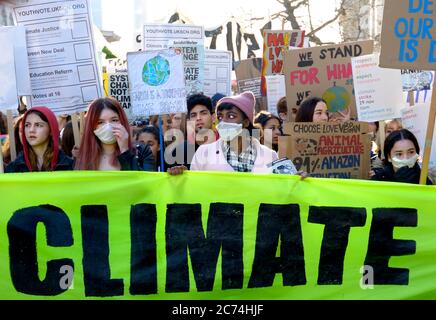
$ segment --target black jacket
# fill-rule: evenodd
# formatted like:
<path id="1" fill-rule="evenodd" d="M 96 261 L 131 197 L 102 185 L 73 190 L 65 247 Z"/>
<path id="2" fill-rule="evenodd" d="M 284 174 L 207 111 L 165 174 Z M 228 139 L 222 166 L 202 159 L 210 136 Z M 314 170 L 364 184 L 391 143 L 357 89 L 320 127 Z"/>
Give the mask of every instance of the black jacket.
<path id="1" fill-rule="evenodd" d="M 137 145 L 134 152 L 129 150 L 121 154 L 117 158 L 121 165 L 121 171 L 156 171 L 154 158 L 151 150 L 148 145 Z"/>
<path id="2" fill-rule="evenodd" d="M 385 166 L 382 168 L 374 168 L 375 175 L 370 179 L 372 180 L 394 182 L 408 183 L 415 184 L 419 184 L 420 177 L 421 173 L 421 169 L 417 163 L 412 169 L 406 166 L 401 168 L 395 173 L 392 166 Z M 427 177 L 427 185 L 432 185 L 432 182 Z"/>
<path id="3" fill-rule="evenodd" d="M 5 173 L 19 173 L 30 172 L 25 162 L 24 156 L 25 155 L 21 152 L 15 160 L 6 166 Z M 55 171 L 66 171 L 73 170 L 73 159 L 69 158 L 62 150 L 59 150 L 58 158 L 56 166 Z"/>

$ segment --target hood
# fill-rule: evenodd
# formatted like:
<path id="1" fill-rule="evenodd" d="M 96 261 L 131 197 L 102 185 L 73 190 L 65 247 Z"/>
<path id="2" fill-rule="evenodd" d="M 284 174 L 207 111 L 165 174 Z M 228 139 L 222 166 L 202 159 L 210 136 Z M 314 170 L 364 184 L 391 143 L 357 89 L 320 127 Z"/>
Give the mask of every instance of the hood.
<path id="1" fill-rule="evenodd" d="M 51 163 L 51 169 L 55 170 L 59 154 L 59 128 L 57 119 L 53 112 L 49 108 L 45 107 L 33 107 L 28 110 L 23 116 L 22 125 L 20 129 L 22 137 L 25 139 L 25 122 L 28 114 L 34 111 L 37 111 L 41 113 L 47 118 L 50 129 L 50 135 L 52 139 L 53 143 L 53 150 L 54 148 L 53 157 Z M 26 165 L 31 172 L 32 169 L 29 158 L 29 153 L 27 140 L 23 145 L 23 152 Z"/>

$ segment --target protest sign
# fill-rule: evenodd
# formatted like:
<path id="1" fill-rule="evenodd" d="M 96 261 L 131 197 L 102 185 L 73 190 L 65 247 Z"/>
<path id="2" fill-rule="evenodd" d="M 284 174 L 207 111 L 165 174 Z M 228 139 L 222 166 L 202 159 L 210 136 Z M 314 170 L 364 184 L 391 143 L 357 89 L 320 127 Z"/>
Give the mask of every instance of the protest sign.
<path id="1" fill-rule="evenodd" d="M 103 96 L 103 92 L 96 58 L 89 2 L 88 0 L 73 0 L 69 1 L 39 1 L 15 7 L 14 14 L 18 25 L 25 26 L 27 38 L 27 52 L 29 59 L 33 105 L 43 105 L 48 107 L 57 114 L 68 114 L 85 111 L 90 102 L 95 99 Z"/>
<path id="2" fill-rule="evenodd" d="M 267 91 L 266 80 L 265 76 L 269 75 L 282 74 L 283 64 L 283 53 L 288 51 L 292 47 L 297 47 L 302 48 L 304 45 L 305 30 L 281 30 L 277 31 L 273 30 L 264 30 L 263 35 L 264 43 L 262 65 L 262 95 L 266 97 Z"/>
<path id="3" fill-rule="evenodd" d="M 279 137 L 279 149 L 280 157 L 287 157 L 293 161 L 298 170 L 306 171 L 310 176 L 317 177 L 351 179 L 368 179 L 370 160 L 370 138 L 367 133 L 369 132 L 368 124 L 364 122 L 324 123 L 286 123 L 283 130 L 285 134 L 290 136 Z"/>
<path id="4" fill-rule="evenodd" d="M 232 55 L 230 51 L 209 50 L 205 50 L 205 54 L 204 71 L 205 75 L 204 84 L 204 94 L 211 97 L 217 93 L 223 94 L 227 96 L 232 96 L 231 85 L 232 63 Z"/>
<path id="5" fill-rule="evenodd" d="M 407 92 L 412 91 L 422 91 L 431 90 L 434 77 L 433 72 L 429 71 L 416 70 L 412 70 L 402 69 L 401 72 L 402 81 L 403 87 L 403 91 Z"/>
<path id="6" fill-rule="evenodd" d="M 351 58 L 373 53 L 373 41 L 360 41 L 328 46 L 323 46 L 305 49 L 291 50 L 284 54 L 284 72 L 286 79 L 287 101 L 288 108 L 298 107 L 304 99 L 310 96 L 315 96 L 323 98 L 327 103 L 331 118 L 331 121 L 344 121 L 352 119 L 356 119 L 357 115 L 355 104 L 352 71 Z"/>
<path id="7" fill-rule="evenodd" d="M 265 98 L 266 97 L 262 97 L 261 88 L 261 74 L 262 58 L 252 58 L 250 59 L 243 60 L 235 64 L 235 70 L 237 81 L 238 89 L 238 93 L 242 93 L 248 91 L 252 91 L 256 98 L 256 112 L 267 109 L 267 102 Z"/>
<path id="8" fill-rule="evenodd" d="M 413 69 L 432 70 L 436 69 L 436 28 L 434 24 L 434 14 L 436 7 L 435 2 L 428 0 L 386 0 L 384 6 L 383 22 L 381 36 L 381 43 L 382 41 L 380 60 L 380 66 L 388 68 Z"/>
<path id="9" fill-rule="evenodd" d="M 183 64 L 183 56 L 171 49 L 160 51 L 147 51 L 128 53 L 127 57 L 128 63 L 128 72 L 132 111 L 133 116 L 146 116 L 176 113 L 186 113 L 187 111 L 185 82 Z"/>
<path id="10" fill-rule="evenodd" d="M 107 69 L 108 77 L 108 95 L 116 98 L 123 108 L 129 120 L 129 121 L 133 120 L 130 95 L 129 88 L 129 83 L 127 67 L 127 61 L 115 64 L 115 62 L 109 65 Z"/>
<path id="11" fill-rule="evenodd" d="M 8 38 L 9 38 L 5 32 L 1 32 L 3 28 L 0 28 L 0 43 L 4 44 L 2 47 L 2 57 L 0 60 L 0 110 L 15 109 L 17 108 L 18 103 L 17 82 L 15 68 L 15 64 L 14 47 L 12 42 L 7 42 Z"/>
<path id="12" fill-rule="evenodd" d="M 204 81 L 204 27 L 200 26 L 167 24 L 145 24 L 143 30 L 143 51 L 160 50 L 172 48 L 179 48 L 183 53 L 183 59 L 184 63 L 187 94 L 199 93 L 203 91 Z"/>
<path id="13" fill-rule="evenodd" d="M 188 172 L 179 177 L 169 178 L 167 174 L 138 172 L 57 172 L 34 175 L 12 174 L 0 176 L 0 193 L 2 197 L 2 214 L 0 218 L 0 260 L 4 272 L 0 273 L 0 299 L 72 299 L 226 300 L 357 299 L 432 299 L 436 290 L 434 261 L 436 222 L 432 213 L 436 206 L 435 187 L 381 182 L 331 179 L 311 179 L 301 182 L 299 176 Z M 174 193 L 175 183 L 180 189 Z"/>
<path id="14" fill-rule="evenodd" d="M 277 116 L 278 116 L 277 105 L 278 102 L 281 98 L 286 96 L 285 78 L 284 75 L 272 75 L 265 77 L 267 89 L 268 111 Z"/>
<path id="15" fill-rule="evenodd" d="M 357 112 L 359 121 L 363 121 L 372 122 L 397 118 L 401 117 L 401 110 L 404 106 L 401 72 L 395 69 L 387 69 L 378 67 L 379 59 L 379 54 L 373 54 L 352 58 L 353 77 Z"/>
<path id="16" fill-rule="evenodd" d="M 425 150 L 421 147 L 425 145 L 425 140 L 427 129 L 430 106 L 429 103 L 420 103 L 413 106 L 402 109 L 402 116 L 401 116 L 403 128 L 410 130 L 416 137 L 418 141 L 419 146 L 421 146 L 420 154 L 422 158 Z M 433 131 L 433 137 L 432 152 L 430 157 L 429 168 L 436 168 L 436 131 Z"/>

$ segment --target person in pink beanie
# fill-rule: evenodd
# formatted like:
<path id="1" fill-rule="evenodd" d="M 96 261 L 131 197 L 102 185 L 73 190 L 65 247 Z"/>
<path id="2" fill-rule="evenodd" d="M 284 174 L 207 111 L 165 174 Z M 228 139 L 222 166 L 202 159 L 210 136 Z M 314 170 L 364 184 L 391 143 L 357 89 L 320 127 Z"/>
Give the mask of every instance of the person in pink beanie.
<path id="1" fill-rule="evenodd" d="M 276 152 L 262 145 L 257 139 L 252 136 L 255 107 L 255 97 L 252 92 L 245 92 L 235 96 L 225 97 L 218 101 L 216 109 L 216 115 L 218 122 L 217 129 L 220 137 L 216 142 L 200 146 L 194 155 L 190 169 L 194 171 L 216 171 L 239 172 L 268 173 L 272 173 L 271 169 L 268 165 L 279 158 Z M 183 167 L 169 169 L 169 174 L 180 174 L 184 169 Z"/>

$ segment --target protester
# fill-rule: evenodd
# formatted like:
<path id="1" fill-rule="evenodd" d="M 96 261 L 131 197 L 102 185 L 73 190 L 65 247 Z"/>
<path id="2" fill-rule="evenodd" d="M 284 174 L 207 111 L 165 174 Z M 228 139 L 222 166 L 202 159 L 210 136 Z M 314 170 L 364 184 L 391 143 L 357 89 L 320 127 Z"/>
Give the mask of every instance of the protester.
<path id="1" fill-rule="evenodd" d="M 7 122 L 7 118 L 1 111 L 0 114 L 0 135 L 6 134 L 8 133 Z"/>
<path id="2" fill-rule="evenodd" d="M 239 95 L 230 97 L 226 97 L 220 100 L 217 106 L 216 113 L 217 119 L 219 123 L 217 127 L 220 137 L 217 141 L 212 143 L 201 145 L 194 156 L 191 165 L 191 170 L 210 171 L 245 172 L 264 173 L 272 172 L 268 166 L 272 161 L 279 159 L 276 152 L 260 144 L 258 140 L 252 137 L 253 122 L 255 107 L 255 98 L 252 92 L 245 92 Z M 186 167 L 177 167 L 169 170 L 169 174 L 180 174 Z"/>
<path id="3" fill-rule="evenodd" d="M 386 120 L 385 123 L 385 135 L 386 137 L 391 133 L 394 131 L 399 130 L 403 128 L 402 125 L 401 121 L 398 119 L 394 119 L 390 120 Z"/>
<path id="4" fill-rule="evenodd" d="M 61 134 L 61 148 L 66 155 L 73 158 L 77 158 L 78 154 L 78 149 L 79 149 L 76 145 L 75 141 L 73 128 L 72 121 L 68 121 L 65 125 L 63 130 Z"/>
<path id="5" fill-rule="evenodd" d="M 329 114 L 326 102 L 322 99 L 317 97 L 311 97 L 302 102 L 298 110 L 296 115 L 295 122 L 329 122 Z"/>
<path id="6" fill-rule="evenodd" d="M 160 152 L 161 150 L 159 129 L 154 126 L 150 125 L 141 129 L 138 133 L 135 138 L 136 142 L 144 145 L 148 145 L 153 155 L 155 168 L 156 171 L 160 171 L 161 161 Z"/>
<path id="7" fill-rule="evenodd" d="M 129 125 L 126 114 L 117 100 L 110 97 L 98 99 L 92 102 L 88 111 L 83 131 L 83 135 L 80 146 L 75 168 L 79 170 L 111 170 L 154 171 L 154 161 L 152 153 L 148 145 L 138 150 L 132 147 Z"/>
<path id="8" fill-rule="evenodd" d="M 188 120 L 188 133 L 186 141 L 176 144 L 173 149 L 170 145 L 166 154 L 171 156 L 171 159 L 167 159 L 171 167 L 183 165 L 189 169 L 195 152 L 196 152 L 200 145 L 211 143 L 216 141 L 219 137 L 217 131 L 213 129 L 213 116 L 212 99 L 202 94 L 193 94 L 187 98 Z"/>
<path id="9" fill-rule="evenodd" d="M 278 153 L 278 142 L 279 136 L 283 136 L 282 125 L 283 121 L 279 117 L 275 116 L 269 112 L 265 111 L 260 111 L 256 116 L 254 120 L 255 126 L 261 130 L 261 143 L 266 146 L 271 148 Z"/>
<path id="10" fill-rule="evenodd" d="M 287 121 L 287 115 L 288 111 L 286 97 L 282 97 L 277 103 L 277 112 L 279 116 L 279 117 L 283 122 Z M 297 111 L 296 108 L 293 108 L 292 113 L 293 111 L 293 114 L 295 109 L 295 114 L 294 114 L 295 116 Z"/>
<path id="11" fill-rule="evenodd" d="M 384 151 L 385 157 L 384 164 L 385 166 L 381 169 L 374 169 L 372 180 L 398 182 L 418 184 L 420 179 L 421 171 L 418 161 L 420 148 L 416 138 L 408 129 L 401 129 L 392 132 L 385 140 Z M 432 184 L 428 178 L 427 180 L 427 184 Z"/>
<path id="12" fill-rule="evenodd" d="M 23 150 L 22 139 L 20 135 L 20 125 L 22 121 L 23 115 L 20 116 L 14 119 L 14 133 L 15 147 L 16 155 L 19 155 Z M 6 165 L 12 162 L 11 147 L 11 140 L 8 134 L 6 141 L 2 148 L 3 158 L 4 164 Z"/>
<path id="13" fill-rule="evenodd" d="M 10 163 L 6 168 L 5 173 L 44 171 L 64 171 L 73 169 L 73 160 L 65 155 L 63 151 L 59 149 L 59 132 L 58 123 L 56 117 L 51 110 L 45 107 L 36 107 L 28 110 L 24 115 L 20 128 L 21 136 L 23 140 L 23 152 L 18 156 L 16 160 Z"/>

